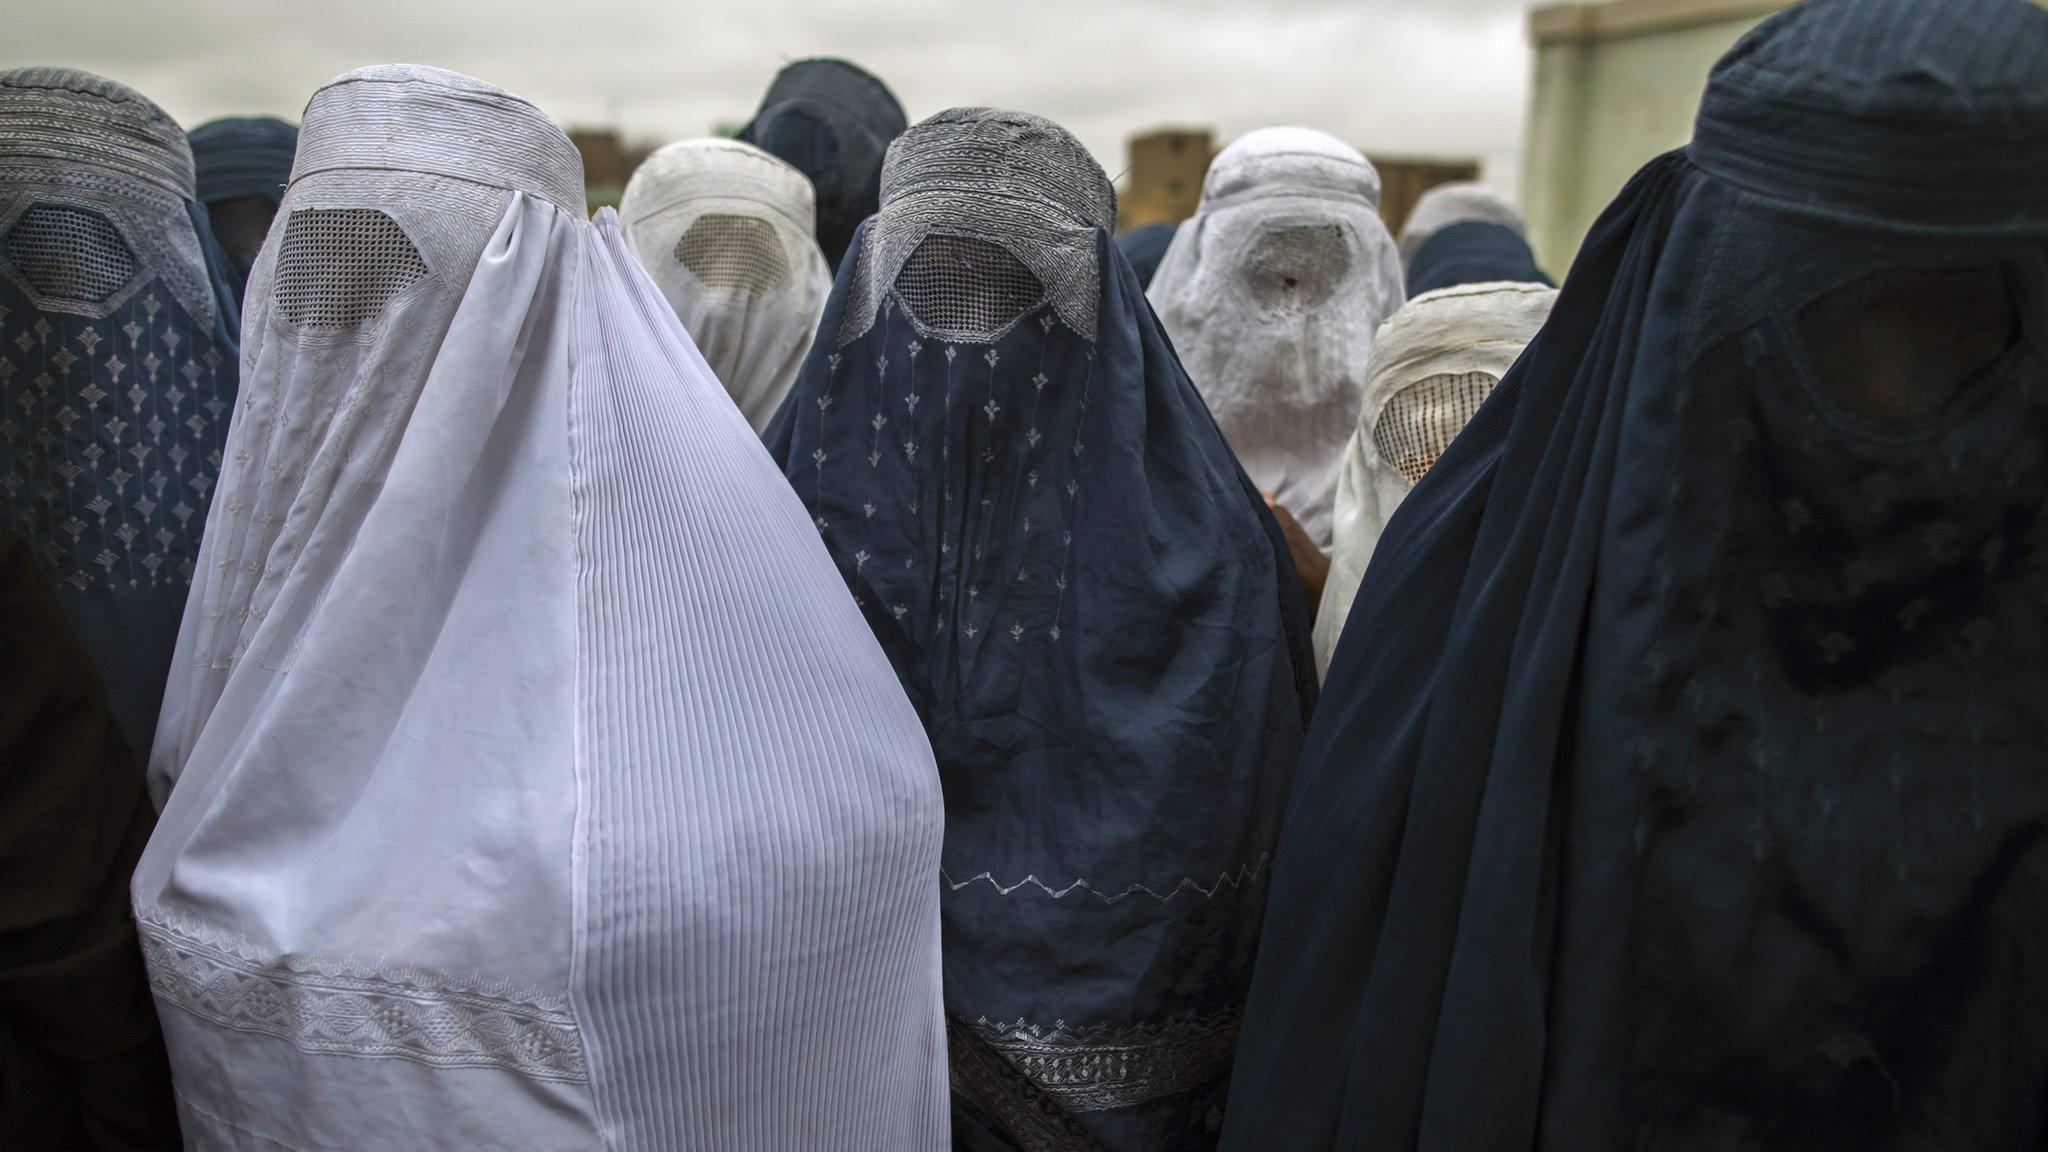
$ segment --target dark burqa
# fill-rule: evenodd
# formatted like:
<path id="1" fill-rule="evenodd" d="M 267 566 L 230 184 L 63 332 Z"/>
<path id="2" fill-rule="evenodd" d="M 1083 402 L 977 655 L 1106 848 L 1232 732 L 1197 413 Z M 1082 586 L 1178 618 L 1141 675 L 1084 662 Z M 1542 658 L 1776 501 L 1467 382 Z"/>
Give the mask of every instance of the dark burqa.
<path id="1" fill-rule="evenodd" d="M 197 200 L 207 208 L 213 230 L 229 260 L 229 277 L 235 299 L 242 300 L 248 275 L 289 182 L 296 151 L 298 126 L 274 116 L 232 116 L 216 118 L 190 131 L 189 138 L 195 166 Z"/>
<path id="2" fill-rule="evenodd" d="M 154 822 L 143 774 L 110 716 L 96 675 L 20 536 L 0 526 L 0 648 L 9 664 L 0 695 L 0 914 L 0 1147 L 12 1152 L 175 1149 L 180 1145 L 169 1072 L 129 907 L 127 883 Z"/>
<path id="3" fill-rule="evenodd" d="M 2048 13 L 2018 0 L 1814 0 L 1764 23 L 1716 67 L 1690 147 L 1649 164 L 1593 229 L 1543 332 L 1399 511 L 1378 547 L 1335 657 L 1290 804 L 1224 1139 L 1236 1149 L 2010 1149 L 2043 1147 L 2048 1115 L 2048 259 Z"/>
<path id="4" fill-rule="evenodd" d="M 1485 221 L 1467 221 L 1449 225 L 1433 233 L 1419 248 L 1409 264 L 1407 275 L 1408 298 L 1412 299 L 1427 292 L 1463 284 L 1505 282 L 1552 284 L 1537 265 L 1532 251 L 1524 237 L 1512 227 Z"/>
<path id="5" fill-rule="evenodd" d="M 826 309 L 820 336 L 766 439 L 819 527 L 931 735 L 948 803 L 942 898 L 948 1014 L 975 1044 L 953 1060 L 959 1139 L 973 1147 L 1079 1147 L 979 1055 L 997 1051 L 1088 1136 L 1113 1149 L 1190 1149 L 1213 1144 L 1258 928 L 1280 808 L 1315 689 L 1303 607 L 1279 532 L 1178 363 L 1110 235 L 1115 205 L 1107 179 L 1070 134 L 1034 116 L 970 108 L 944 113 L 910 131 L 891 149 L 880 211 L 856 241 Z"/>
<path id="6" fill-rule="evenodd" d="M 1117 245 L 1136 276 L 1141 290 L 1147 289 L 1180 225 L 1172 222 L 1155 222 L 1137 227 L 1117 237 Z"/>
<path id="7" fill-rule="evenodd" d="M 121 85 L 76 70 L 37 68 L 0 72 L 0 202 L 9 205 L 0 223 L 0 522 L 22 533 L 101 676 L 111 708 L 140 760 L 148 753 L 236 393 L 239 315 L 203 210 L 195 201 L 192 163 L 184 132 L 150 101 Z"/>
<path id="8" fill-rule="evenodd" d="M 779 71 L 755 116 L 739 133 L 739 138 L 760 147 L 802 171 L 812 180 L 816 194 L 816 238 L 828 262 L 837 269 L 860 223 L 876 210 L 884 155 L 890 143 L 906 129 L 906 118 L 900 103 L 881 80 L 848 61 L 830 58 L 796 60 Z"/>

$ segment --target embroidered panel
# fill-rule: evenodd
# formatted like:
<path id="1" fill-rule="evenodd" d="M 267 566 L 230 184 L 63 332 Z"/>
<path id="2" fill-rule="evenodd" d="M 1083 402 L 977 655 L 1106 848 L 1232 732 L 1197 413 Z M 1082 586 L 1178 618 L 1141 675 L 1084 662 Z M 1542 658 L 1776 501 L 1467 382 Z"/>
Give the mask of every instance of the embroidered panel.
<path id="1" fill-rule="evenodd" d="M 992 1048 L 979 1029 L 949 1014 L 946 1021 L 949 1053 L 949 1086 L 955 1098 L 986 1115 L 1021 1152 L 1100 1152 L 1102 1146 L 1084 1131 L 1061 1103 L 1029 1080 L 1020 1069 Z"/>
<path id="2" fill-rule="evenodd" d="M 8 291 L 25 271 L 0 263 L 0 449 L 0 497 L 8 521 L 27 538 L 46 574 L 77 591 L 99 588 L 115 591 L 189 584 L 235 396 L 238 364 L 184 308 L 159 276 L 142 280 L 132 290 L 109 297 L 103 312 L 91 315 L 35 309 L 26 294 Z"/>
<path id="3" fill-rule="evenodd" d="M 1005 1024 L 978 1019 L 973 1026 L 977 1037 L 1020 1069 L 1034 1085 L 1072 1112 L 1083 1113 L 1125 1107 L 1192 1090 L 1226 1075 L 1231 1065 L 1243 1012 L 1241 1006 L 1206 1015 L 1124 1026 L 1070 1026 L 1062 1021 L 1048 1026 L 1019 1021 Z"/>
<path id="4" fill-rule="evenodd" d="M 385 971 L 353 963 L 338 966 L 252 955 L 249 946 L 174 918 L 162 909 L 138 909 L 137 920 L 155 998 L 223 1027 L 272 1036 L 313 1054 L 402 1059 L 437 1067 L 500 1067 L 537 1080 L 584 1082 L 587 1076 L 580 1036 L 566 996 L 546 996 L 419 970 Z"/>

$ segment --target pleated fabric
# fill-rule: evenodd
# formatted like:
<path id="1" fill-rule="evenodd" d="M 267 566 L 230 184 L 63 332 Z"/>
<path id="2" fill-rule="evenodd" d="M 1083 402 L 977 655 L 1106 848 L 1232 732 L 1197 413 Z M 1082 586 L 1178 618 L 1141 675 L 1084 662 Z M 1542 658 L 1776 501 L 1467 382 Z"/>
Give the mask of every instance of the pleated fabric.
<path id="1" fill-rule="evenodd" d="M 185 134 L 158 106 L 123 85 L 73 69 L 29 68 L 0 72 L 0 453 L 0 512 L 25 541 L 106 686 L 108 704 L 139 762 L 147 753 L 215 484 L 236 389 L 238 313 L 223 260 L 194 197 L 193 163 Z"/>
<path id="2" fill-rule="evenodd" d="M 775 413 L 815 335 L 832 277 L 814 236 L 814 194 L 804 174 L 758 148 L 730 139 L 680 141 L 657 150 L 635 171 L 622 196 L 618 214 L 629 243 L 749 423 L 759 432 Z"/>
<path id="3" fill-rule="evenodd" d="M 197 199 L 204 204 L 239 197 L 258 197 L 280 204 L 290 179 L 299 131 L 295 124 L 274 116 L 227 116 L 213 119 L 193 129 L 189 136 L 194 159 Z"/>
<path id="4" fill-rule="evenodd" d="M 436 69 L 392 65 L 345 74 L 311 100 L 294 178 L 251 284 L 245 390 L 151 769 L 165 806 L 132 888 L 189 1147 L 211 1149 L 941 1149 L 948 1142 L 936 876 L 943 815 L 929 744 L 795 498 L 628 247 L 610 213 L 586 220 L 577 153 L 537 109 L 484 83 Z"/>
<path id="5" fill-rule="evenodd" d="M 1344 442 L 1357 418 L 1373 338 L 1379 326 L 1406 299 L 1396 247 L 1379 214 L 1380 177 L 1367 159 L 1353 148 L 1321 132 L 1291 126 L 1253 131 L 1227 147 L 1211 164 L 1196 215 L 1177 229 L 1147 294 L 1184 365 L 1253 482 L 1288 510 L 1319 549 L 1330 547 L 1332 509 Z"/>
<path id="6" fill-rule="evenodd" d="M 1109 180 L 1070 133 L 1036 116 L 990 109 L 952 109 L 914 127 L 891 147 L 880 214 L 858 236 L 826 310 L 824 330 L 767 437 L 931 735 L 947 799 L 942 896 L 957 1135 L 966 1148 L 1178 1150 L 1212 1145 L 1221 1114 L 1282 798 L 1314 693 L 1304 606 L 1279 530 L 1181 369 L 1111 237 L 1115 205 Z"/>
<path id="7" fill-rule="evenodd" d="M 1388 524 L 1353 605 L 1291 798 L 1223 1142 L 1241 1150 L 2035 1148 L 2048 1138 L 2048 712 L 2048 200 L 2048 11 L 2019 0 L 1809 0 L 1759 25 L 1713 71 L 1689 147 L 1648 164 L 1591 231 L 1542 331 Z"/>
<path id="8" fill-rule="evenodd" d="M 1434 465 L 1542 325 L 1556 296 L 1554 290 L 1535 284 L 1506 282 L 1469 285 L 1437 291 L 1412 299 L 1381 327 L 1370 359 L 1365 392 L 1356 427 L 1346 445 L 1336 496 L 1330 566 L 1313 627 L 1318 674 L 1325 673 L 1381 533 L 1405 496 Z"/>

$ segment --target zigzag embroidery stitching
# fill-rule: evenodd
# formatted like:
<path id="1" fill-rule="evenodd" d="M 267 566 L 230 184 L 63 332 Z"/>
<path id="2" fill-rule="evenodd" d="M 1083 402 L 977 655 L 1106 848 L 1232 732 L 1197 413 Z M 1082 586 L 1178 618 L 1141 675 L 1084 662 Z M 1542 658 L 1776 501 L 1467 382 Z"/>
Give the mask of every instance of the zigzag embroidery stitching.
<path id="1" fill-rule="evenodd" d="M 1192 878 L 1183 878 L 1169 891 L 1163 894 L 1142 883 L 1133 883 L 1113 894 L 1100 889 L 1084 878 L 1077 879 L 1063 887 L 1054 889 L 1032 874 L 1008 886 L 996 881 L 987 870 L 957 882 L 942 867 L 941 878 L 954 893 L 979 881 L 986 881 L 998 894 L 1006 896 L 1026 886 L 1036 887 L 1055 899 L 1062 899 L 1076 890 L 1087 891 L 1110 906 L 1134 894 L 1143 894 L 1165 904 L 1186 891 L 1193 891 L 1210 900 L 1225 886 L 1237 889 L 1258 878 L 1272 858 L 1269 852 L 1255 862 L 1240 869 L 1236 877 L 1224 872 L 1213 885 L 1205 887 Z"/>

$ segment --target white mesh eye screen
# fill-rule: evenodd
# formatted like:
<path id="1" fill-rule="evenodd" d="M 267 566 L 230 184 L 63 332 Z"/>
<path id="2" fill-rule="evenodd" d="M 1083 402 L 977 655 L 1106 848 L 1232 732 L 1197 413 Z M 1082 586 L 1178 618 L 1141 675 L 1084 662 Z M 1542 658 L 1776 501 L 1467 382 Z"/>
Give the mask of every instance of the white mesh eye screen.
<path id="1" fill-rule="evenodd" d="M 429 269 L 413 243 L 391 217 L 372 208 L 296 209 L 288 219 L 278 250 L 272 292 L 278 314 L 289 324 L 306 330 L 338 332 L 358 329 L 376 318 L 391 300 L 426 277 Z"/>
<path id="2" fill-rule="evenodd" d="M 926 237 L 904 263 L 895 281 L 895 290 L 904 305 L 925 328 L 948 337 L 991 340 L 1045 300 L 1045 290 L 1035 274 L 1001 245 L 982 239 L 936 234 Z"/>
<path id="3" fill-rule="evenodd" d="M 1402 474 L 1412 484 L 1420 481 L 1480 406 L 1497 382 L 1494 376 L 1481 372 L 1430 376 L 1398 391 L 1388 402 L 1373 427 L 1372 440 L 1379 459 Z"/>
<path id="4" fill-rule="evenodd" d="M 128 284 L 137 273 L 134 257 L 113 224 L 97 213 L 66 205 L 38 204 L 27 209 L 6 232 L 5 251 L 8 262 L 34 292 L 48 300 L 92 304 L 103 303 Z"/>
<path id="5" fill-rule="evenodd" d="M 677 242 L 673 255 L 694 278 L 711 290 L 743 295 L 764 293 L 783 283 L 790 276 L 789 258 L 773 224 L 753 216 L 725 213 L 706 213 L 692 222 Z"/>
<path id="6" fill-rule="evenodd" d="M 1277 224 L 1266 227 L 1246 250 L 1238 270 L 1251 297 L 1264 310 L 1274 315 L 1291 316 L 1313 310 L 1332 298 L 1347 278 L 1353 259 L 1343 226 L 1334 223 L 1317 224 Z"/>

